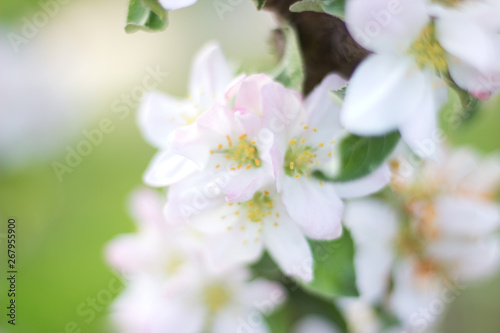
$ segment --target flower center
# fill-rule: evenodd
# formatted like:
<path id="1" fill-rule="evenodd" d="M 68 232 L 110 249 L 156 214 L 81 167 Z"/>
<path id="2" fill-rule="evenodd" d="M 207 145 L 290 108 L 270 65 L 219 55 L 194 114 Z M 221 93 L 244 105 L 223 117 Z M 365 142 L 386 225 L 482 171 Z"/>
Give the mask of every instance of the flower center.
<path id="1" fill-rule="evenodd" d="M 172 275 L 176 274 L 179 270 L 179 268 L 183 265 L 185 261 L 183 257 L 179 254 L 171 254 L 165 265 L 165 271 L 169 276 Z"/>
<path id="2" fill-rule="evenodd" d="M 317 155 L 315 153 L 316 149 L 306 145 L 304 145 L 305 141 L 303 138 L 299 144 L 296 139 L 294 139 L 289 141 L 289 146 L 285 155 L 285 162 L 284 167 L 285 173 L 289 176 L 298 178 L 302 175 L 310 176 L 310 171 L 312 170 L 312 166 L 316 163 L 316 159 Z"/>
<path id="3" fill-rule="evenodd" d="M 420 69 L 427 67 L 430 67 L 439 72 L 446 72 L 447 68 L 446 57 L 447 53 L 438 42 L 435 35 L 435 27 L 433 22 L 425 27 L 418 38 L 411 46 L 409 50 L 409 54 L 414 56 L 417 64 Z"/>
<path id="4" fill-rule="evenodd" d="M 226 136 L 228 148 L 224 149 L 221 143 L 218 148 L 218 152 L 226 154 L 226 159 L 235 161 L 238 165 L 238 169 L 244 166 L 246 169 L 250 169 L 252 167 L 260 167 L 261 165 L 255 141 L 250 141 L 245 133 L 239 137 L 237 142 L 234 143 L 229 135 Z"/>
<path id="5" fill-rule="evenodd" d="M 209 285 L 204 288 L 203 292 L 203 296 L 204 302 L 207 307 L 211 313 L 217 312 L 227 304 L 231 298 L 231 293 L 229 289 L 225 286 L 221 284 L 212 284 L 214 285 Z"/>
<path id="6" fill-rule="evenodd" d="M 262 222 L 262 219 L 266 217 L 267 215 L 271 215 L 273 211 L 274 204 L 271 197 L 268 191 L 262 192 L 256 192 L 251 200 L 241 203 L 241 206 L 246 209 L 248 219 L 253 222 Z"/>

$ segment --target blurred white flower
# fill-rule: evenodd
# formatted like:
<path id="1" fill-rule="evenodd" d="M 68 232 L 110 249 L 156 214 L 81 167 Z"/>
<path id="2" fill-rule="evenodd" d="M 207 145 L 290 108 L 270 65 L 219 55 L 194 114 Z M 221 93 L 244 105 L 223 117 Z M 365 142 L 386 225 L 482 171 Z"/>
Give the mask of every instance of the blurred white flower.
<path id="1" fill-rule="evenodd" d="M 215 272 L 206 265 L 202 257 L 201 237 L 195 232 L 185 227 L 173 227 L 166 223 L 161 213 L 163 203 L 155 191 L 144 189 L 135 192 L 131 200 L 132 213 L 138 223 L 139 230 L 136 234 L 124 235 L 118 237 L 109 244 L 107 251 L 107 258 L 111 265 L 122 273 L 126 279 L 127 288 L 114 304 L 112 317 L 120 332 L 221 332 L 237 331 L 238 327 L 249 326 L 257 332 L 267 332 L 267 328 L 261 315 L 271 312 L 285 300 L 285 292 L 280 285 L 260 279 L 251 282 L 249 272 L 242 268 Z"/>
<path id="2" fill-rule="evenodd" d="M 429 309 L 436 302 L 441 302 L 443 307 L 456 297 L 464 288 L 462 284 L 490 276 L 500 265 L 500 238 L 493 233 L 500 227 L 500 208 L 492 199 L 500 184 L 500 158 L 496 156 L 481 159 L 470 149 L 459 149 L 450 152 L 448 161 L 443 165 L 428 161 L 412 175 L 395 177 L 392 186 L 402 200 L 398 210 L 376 199 L 364 199 L 347 203 L 344 223 L 351 229 L 356 246 L 355 263 L 361 299 L 369 304 L 376 304 L 384 300 L 387 295 L 392 271 L 393 286 L 389 299 L 390 308 L 406 327 L 431 327 L 440 313 L 435 313 L 433 318 L 422 319 L 419 311 Z M 402 162 L 393 162 L 394 172 L 398 174 Z"/>
<path id="3" fill-rule="evenodd" d="M 486 97 L 500 89 L 500 63 L 498 59 L 500 55 L 500 39 L 498 35 L 500 31 L 500 2 L 496 0 L 478 1 L 465 0 L 448 4 L 433 1 L 429 2 L 429 14 L 435 18 L 436 36 L 443 48 L 448 53 L 447 62 L 449 72 L 454 81 L 461 87 L 471 92 L 477 97 Z M 496 82 L 489 82 L 495 75 L 497 78 Z"/>
<path id="4" fill-rule="evenodd" d="M 319 333 L 338 333 L 339 331 L 334 325 L 334 324 L 322 317 L 314 315 L 308 315 L 300 320 L 294 327 L 293 333 L 312 333 L 310 332 Z"/>

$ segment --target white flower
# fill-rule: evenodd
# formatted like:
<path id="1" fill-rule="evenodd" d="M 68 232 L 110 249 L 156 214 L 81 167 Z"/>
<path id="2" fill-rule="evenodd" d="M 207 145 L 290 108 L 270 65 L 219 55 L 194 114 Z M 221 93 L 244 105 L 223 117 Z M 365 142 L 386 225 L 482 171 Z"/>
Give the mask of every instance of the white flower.
<path id="1" fill-rule="evenodd" d="M 261 279 L 249 281 L 248 272 L 244 269 L 228 271 L 223 275 L 214 275 L 198 267 L 198 271 L 188 277 L 184 277 L 186 283 L 174 289 L 165 290 L 160 280 L 153 276 L 142 276 L 131 281 L 124 293 L 116 300 L 112 307 L 112 319 L 121 332 L 132 333 L 148 332 L 155 333 L 175 332 L 180 333 L 195 333 L 204 332 L 221 333 L 247 331 L 264 333 L 269 331 L 263 316 L 275 310 L 286 298 L 285 292 L 281 285 Z"/>
<path id="2" fill-rule="evenodd" d="M 196 0 L 159 0 L 161 6 L 167 10 L 175 10 L 193 5 L 198 1 Z"/>
<path id="3" fill-rule="evenodd" d="M 420 318 L 419 310 L 431 307 L 433 302 L 441 302 L 443 307 L 464 288 L 462 284 L 489 276 L 497 270 L 500 264 L 500 239 L 494 233 L 500 225 L 500 208 L 491 200 L 500 183 L 500 159 L 496 155 L 480 161 L 476 154 L 467 149 L 459 149 L 451 153 L 446 164 L 440 165 L 428 161 L 413 174 L 397 174 L 405 167 L 402 160 L 393 163 L 396 175 L 392 187 L 401 196 L 403 205 L 398 211 L 375 199 L 367 199 L 350 202 L 346 207 L 345 223 L 351 230 L 356 246 L 355 263 L 358 287 L 363 301 L 373 304 L 380 302 L 387 294 L 391 273 L 394 287 L 389 299 L 390 308 L 405 325 L 414 325 Z M 429 327 L 437 315 L 425 322 Z"/>
<path id="4" fill-rule="evenodd" d="M 427 14 L 425 2 L 421 1 L 402 0 L 397 7 L 391 0 L 352 0 L 347 2 L 346 13 L 346 23 L 353 38 L 364 47 L 374 52 L 361 63 L 354 73 L 347 89 L 342 114 L 342 122 L 351 133 L 362 135 L 381 135 L 398 128 L 403 139 L 417 153 L 421 142 L 432 137 L 437 128 L 437 112 L 447 100 L 446 87 L 439 74 L 447 70 L 446 53 L 436 39 L 435 27 Z"/>
<path id="5" fill-rule="evenodd" d="M 137 223 L 138 233 L 121 235 L 109 243 L 106 250 L 106 257 L 111 266 L 127 276 L 132 277 L 142 275 L 153 275 L 162 278 L 163 282 L 172 284 L 182 282 L 183 276 L 191 272 L 193 268 L 192 262 L 200 256 L 202 240 L 201 236 L 194 231 L 186 228 L 170 226 L 165 220 L 162 213 L 164 203 L 157 192 L 149 189 L 140 189 L 133 193 L 130 204 L 132 216 Z"/>
<path id="6" fill-rule="evenodd" d="M 210 110 L 197 120 L 198 134 L 184 136 L 191 139 L 190 147 L 208 144 L 216 147 L 196 151 L 196 157 L 209 156 L 207 171 L 171 186 L 165 212 L 168 220 L 175 223 L 189 222 L 193 226 L 207 233 L 214 234 L 210 252 L 212 262 L 218 267 L 225 267 L 244 262 L 253 262 L 259 258 L 265 246 L 285 274 L 297 276 L 306 281 L 312 280 L 312 255 L 306 238 L 325 240 L 335 239 L 341 235 L 342 197 L 362 196 L 378 190 L 387 184 L 389 171 L 385 165 L 369 176 L 352 182 L 338 183 L 324 183 L 311 177 L 310 172 L 333 157 L 335 139 L 341 132 L 338 117 L 338 108 L 328 96 L 330 89 L 338 89 L 345 83 L 338 76 L 328 76 L 306 100 L 304 109 L 295 93 L 261 76 L 252 76 L 241 81 L 228 95 L 233 95 L 235 112 L 230 112 L 223 108 Z M 248 131 L 227 132 L 240 124 L 230 119 L 243 116 L 247 118 L 240 122 Z M 235 156 L 248 156 L 240 149 L 251 151 L 251 158 L 247 161 L 235 161 Z M 207 128 L 211 129 L 219 140 L 213 140 Z M 235 140 L 240 139 L 237 148 L 233 148 Z M 261 117 L 245 110 L 255 110 Z M 260 163 L 253 163 L 257 157 Z"/>
<path id="7" fill-rule="evenodd" d="M 232 80 L 232 73 L 219 46 L 211 42 L 201 49 L 194 59 L 189 82 L 189 98 L 181 100 L 158 92 L 151 92 L 146 95 L 141 105 L 138 116 L 138 124 L 146 140 L 151 144 L 161 150 L 154 158 L 144 177 L 146 183 L 153 186 L 166 186 L 198 170 L 197 165 L 181 155 L 175 154 L 170 151 L 170 146 L 176 131 L 193 123 L 201 114 L 214 105 L 223 101 L 225 92 Z M 170 171 L 167 176 L 162 172 L 165 168 Z"/>

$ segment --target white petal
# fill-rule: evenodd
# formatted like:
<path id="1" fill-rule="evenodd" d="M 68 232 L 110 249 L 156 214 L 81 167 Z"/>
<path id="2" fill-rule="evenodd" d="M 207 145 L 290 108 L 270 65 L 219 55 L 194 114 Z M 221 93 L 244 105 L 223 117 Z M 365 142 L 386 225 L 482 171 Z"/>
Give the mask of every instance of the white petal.
<path id="1" fill-rule="evenodd" d="M 355 258 L 355 264 L 357 279 L 357 284 L 362 298 L 371 303 L 378 301 L 383 295 L 388 286 L 390 277 L 390 272 L 394 258 L 394 254 L 393 243 L 395 239 L 397 228 L 397 215 L 389 206 L 380 201 L 372 199 L 365 199 L 352 201 L 347 203 L 344 218 L 344 223 L 350 230 L 356 247 Z"/>
<path id="2" fill-rule="evenodd" d="M 495 38 L 499 38 L 495 34 L 486 32 L 476 24 L 466 19 L 461 15 L 450 15 L 436 21 L 436 31 L 438 39 L 440 43 L 446 51 L 463 62 L 472 66 L 481 71 L 489 71 L 495 69 L 498 56 Z"/>
<path id="3" fill-rule="evenodd" d="M 197 2 L 197 0 L 159 0 L 162 7 L 166 9 L 167 10 L 174 10 L 190 6 Z"/>
<path id="4" fill-rule="evenodd" d="M 381 135 L 397 128 L 415 109 L 422 98 L 424 90 L 429 83 L 423 73 L 417 70 L 412 59 L 401 56 L 379 55 L 371 55 L 360 64 L 354 73 L 346 92 L 345 100 L 341 112 L 341 120 L 343 124 L 350 132 L 360 135 Z"/>
<path id="5" fill-rule="evenodd" d="M 429 21 L 426 11 L 425 2 L 421 1 L 403 0 L 399 1 L 383 0 L 348 0 L 346 8 L 346 23 L 350 33 L 357 42 L 366 49 L 380 53 L 393 51 L 398 48 L 404 48 L 416 38 L 424 27 Z"/>
<path id="6" fill-rule="evenodd" d="M 500 89 L 500 71 L 490 72 L 485 74 L 469 65 L 458 62 L 453 59 L 447 62 L 450 75 L 457 85 L 475 95 L 479 96 L 483 95 L 488 96 L 499 91 Z"/>
<path id="7" fill-rule="evenodd" d="M 439 299 L 442 288 L 441 282 L 433 275 L 421 276 L 416 274 L 416 268 L 412 262 L 404 262 L 396 267 L 394 277 L 394 288 L 389 301 L 391 309 L 401 322 L 409 327 L 416 321 L 426 320 L 427 327 L 432 327 L 433 321 L 436 321 L 437 315 L 425 317 L 420 313 L 420 309 L 428 309 L 435 299 Z"/>
<path id="8" fill-rule="evenodd" d="M 410 147 L 415 154 L 422 158 L 433 158 L 437 159 L 442 155 L 441 146 L 441 142 L 436 140 L 438 129 L 438 113 L 441 108 L 447 101 L 447 89 L 443 82 L 437 79 L 433 78 L 431 74 L 426 73 L 428 77 L 426 89 L 414 112 L 409 115 L 409 116 L 399 127 L 401 135 L 406 144 Z"/>
<path id="9" fill-rule="evenodd" d="M 168 147 L 168 139 L 171 132 L 186 123 L 178 116 L 181 110 L 181 104 L 175 99 L 161 93 L 153 91 L 148 93 L 142 100 L 138 113 L 138 123 L 142 133 L 147 141 L 156 147 L 164 149 Z"/>
<path id="10" fill-rule="evenodd" d="M 189 89 L 192 99 L 197 101 L 202 109 L 209 107 L 216 102 L 222 102 L 226 90 L 232 79 L 232 74 L 222 51 L 219 45 L 215 43 L 209 43 L 203 47 L 195 57 L 192 67 L 189 85 Z"/>
<path id="11" fill-rule="evenodd" d="M 169 151 L 164 151 L 157 154 L 153 159 L 144 175 L 144 182 L 151 186 L 159 187 L 168 186 L 183 179 L 188 176 L 199 170 L 199 168 L 197 164 L 187 158 Z"/>
<path id="12" fill-rule="evenodd" d="M 340 119 L 340 106 L 331 98 L 331 91 L 340 89 L 347 85 L 347 81 L 336 74 L 330 74 L 324 78 L 322 82 L 311 92 L 305 101 L 305 105 L 308 115 L 308 125 L 313 128 L 328 130 L 331 136 L 341 130 Z"/>
<path id="13" fill-rule="evenodd" d="M 259 259 L 262 253 L 264 240 L 261 229 L 262 229 L 261 223 L 248 222 L 243 217 L 240 221 L 233 225 L 230 230 L 226 230 L 219 235 L 214 235 L 208 242 L 208 251 L 206 252 L 207 260 L 212 268 L 218 271 L 222 271 L 238 265 L 252 263 Z"/>
<path id="14" fill-rule="evenodd" d="M 308 237 L 314 239 L 329 240 L 337 238 L 341 235 L 342 230 L 341 223 L 343 204 L 336 193 L 335 186 L 329 182 L 323 184 L 316 180 L 304 177 L 298 178 L 294 178 L 287 176 L 283 178 L 283 190 L 282 199 L 290 216 L 297 224 L 301 226 Z"/>
<path id="15" fill-rule="evenodd" d="M 264 237 L 267 250 L 283 272 L 288 275 L 297 277 L 306 282 L 312 281 L 313 277 L 313 257 L 308 243 L 302 232 L 298 226 L 283 213 L 276 224 L 264 224 Z"/>
<path id="16" fill-rule="evenodd" d="M 474 237 L 489 233 L 496 229 L 500 226 L 500 208 L 494 203 L 483 201 L 476 201 L 465 198 L 447 196 L 438 198 L 435 204 L 436 214 L 435 221 L 436 225 L 440 231 L 447 235 Z"/>
<path id="17" fill-rule="evenodd" d="M 486 278 L 497 272 L 500 267 L 500 239 L 496 236 L 492 236 L 487 238 L 481 238 L 473 241 L 457 240 L 442 240 L 429 245 L 429 252 L 432 257 L 446 262 L 450 269 L 452 275 L 464 281 L 475 281 Z"/>
<path id="18" fill-rule="evenodd" d="M 480 163 L 460 184 L 461 188 L 464 188 L 473 193 L 476 193 L 484 195 L 492 195 L 499 188 L 500 182 L 500 156 L 497 154 L 489 156 Z"/>
<path id="19" fill-rule="evenodd" d="M 340 331 L 334 327 L 332 323 L 322 317 L 314 315 L 308 315 L 302 319 L 296 324 L 294 328 L 293 333 L 339 333 Z"/>
<path id="20" fill-rule="evenodd" d="M 276 310 L 286 299 L 286 290 L 281 284 L 265 280 L 260 278 L 246 284 L 246 285 L 241 296 L 241 301 L 246 305 L 257 310 L 263 314 L 269 314 Z"/>
<path id="21" fill-rule="evenodd" d="M 388 165 L 384 164 L 376 170 L 370 174 L 362 178 L 353 181 L 334 183 L 336 193 L 342 198 L 351 198 L 364 196 L 372 194 L 377 192 L 383 188 L 388 184 L 391 179 L 392 174 Z"/>

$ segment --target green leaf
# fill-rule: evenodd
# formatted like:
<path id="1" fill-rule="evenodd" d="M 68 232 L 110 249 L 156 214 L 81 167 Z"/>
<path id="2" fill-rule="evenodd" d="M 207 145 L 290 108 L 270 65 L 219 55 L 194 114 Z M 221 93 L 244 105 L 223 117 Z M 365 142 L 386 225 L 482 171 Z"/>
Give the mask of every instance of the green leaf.
<path id="1" fill-rule="evenodd" d="M 324 0 L 322 6 L 325 12 L 333 16 L 340 17 L 338 18 L 344 19 L 345 17 L 345 11 L 346 1 L 348 0 Z"/>
<path id="2" fill-rule="evenodd" d="M 341 140 L 339 152 L 340 156 L 339 170 L 332 175 L 328 170 L 317 171 L 312 174 L 321 180 L 339 182 L 351 181 L 365 176 L 371 173 L 381 166 L 382 164 L 395 148 L 401 136 L 397 130 L 383 136 L 371 137 L 362 137 L 350 134 Z"/>
<path id="3" fill-rule="evenodd" d="M 290 5 L 290 11 L 295 12 L 311 11 L 316 12 L 321 12 L 325 13 L 344 19 L 345 15 L 345 10 L 346 0 L 303 0 Z"/>
<path id="4" fill-rule="evenodd" d="M 321 12 L 325 12 L 322 5 L 324 1 L 320 0 L 302 0 L 291 5 L 289 9 L 292 12 L 302 12 L 306 11 Z"/>
<path id="5" fill-rule="evenodd" d="M 285 37 L 286 46 L 283 58 L 277 68 L 271 76 L 273 76 L 274 80 L 280 82 L 285 86 L 297 90 L 302 90 L 302 86 L 304 79 L 304 67 L 296 33 L 291 27 L 287 26 L 282 29 Z"/>
<path id="6" fill-rule="evenodd" d="M 258 10 L 261 10 L 265 4 L 266 0 L 253 0 Z"/>
<path id="7" fill-rule="evenodd" d="M 167 27 L 168 23 L 167 11 L 163 9 L 157 0 L 130 0 L 127 18 L 127 23 L 124 30 L 128 33 L 132 33 L 141 30 L 149 32 L 162 31 Z"/>
<path id="8" fill-rule="evenodd" d="M 313 253 L 314 265 L 314 280 L 308 284 L 305 285 L 305 289 L 310 291 L 323 297 L 346 296 L 358 296 L 359 294 L 356 285 L 356 278 L 354 266 L 354 245 L 349 231 L 344 227 L 343 235 L 338 239 L 331 241 L 309 241 Z"/>

